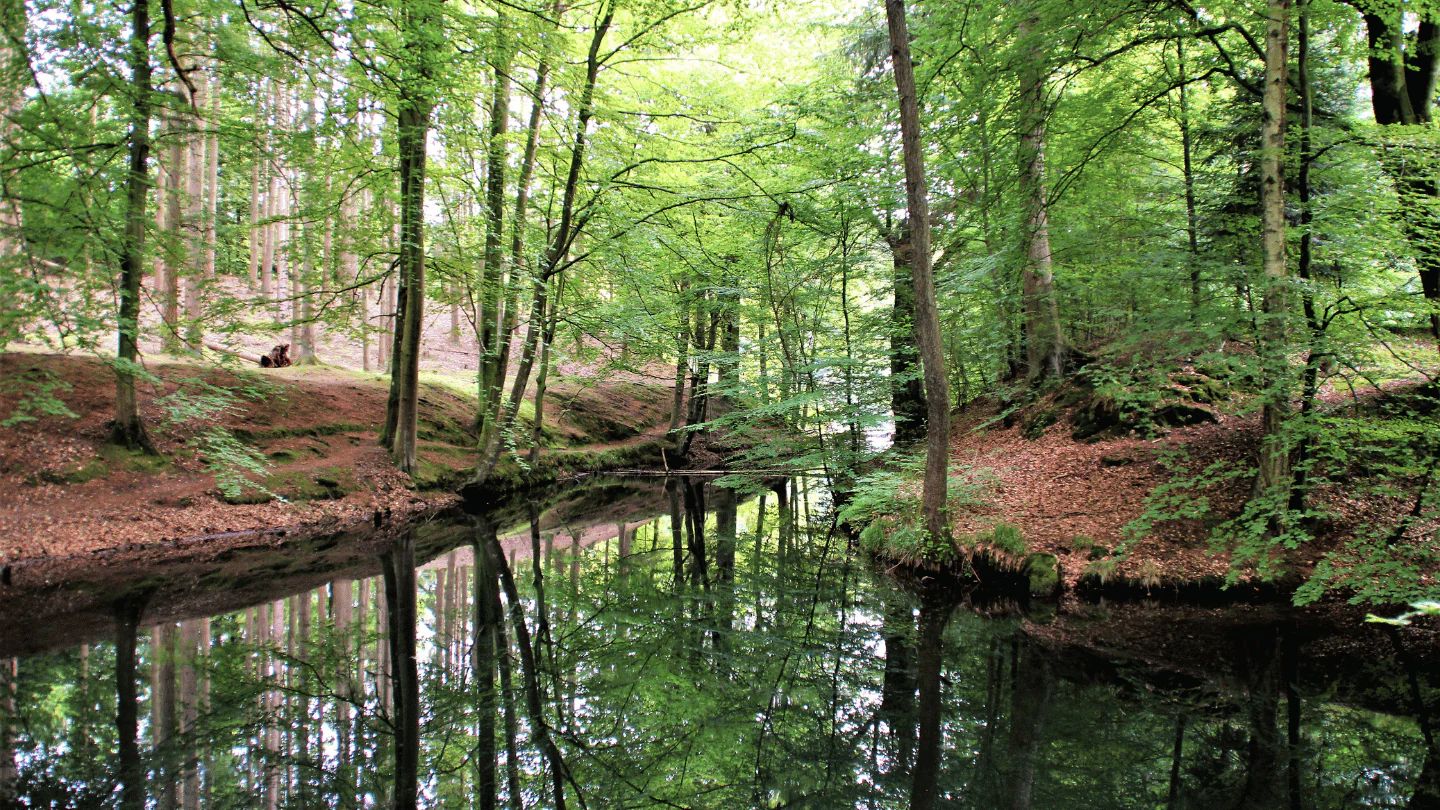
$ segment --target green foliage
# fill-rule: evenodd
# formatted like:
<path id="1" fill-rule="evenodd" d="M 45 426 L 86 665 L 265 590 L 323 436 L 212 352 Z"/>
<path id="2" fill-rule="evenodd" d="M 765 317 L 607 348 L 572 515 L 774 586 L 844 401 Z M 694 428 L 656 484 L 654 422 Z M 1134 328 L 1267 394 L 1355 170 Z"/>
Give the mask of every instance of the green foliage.
<path id="1" fill-rule="evenodd" d="M 47 417 L 71 419 L 80 418 L 65 403 L 58 394 L 72 390 L 71 385 L 51 372 L 41 369 L 33 369 L 28 372 L 19 374 L 0 382 L 0 391 L 21 393 L 14 410 L 0 423 L 0 428 L 8 429 L 24 423 Z"/>
<path id="2" fill-rule="evenodd" d="M 220 422 L 226 417 L 238 414 L 243 401 L 261 401 L 271 395 L 274 387 L 252 376 L 236 387 L 218 386 L 199 378 L 180 379 L 177 390 L 159 400 L 166 414 L 163 427 L 176 435 L 185 436 L 187 445 L 196 451 L 207 472 L 213 475 L 221 497 L 228 502 L 242 502 L 251 491 L 264 499 L 282 499 L 263 482 L 270 469 L 270 461 L 262 451 L 242 440 Z"/>
<path id="3" fill-rule="evenodd" d="M 901 457 L 888 465 L 857 479 L 848 499 L 838 514 L 839 521 L 859 531 L 860 545 L 870 552 L 895 559 L 932 565 L 946 565 L 958 561 L 959 546 L 950 538 L 932 538 L 925 529 L 917 479 L 924 464 L 924 457 Z M 947 509 L 952 513 L 981 507 L 993 486 L 993 475 L 987 470 L 980 469 L 949 477 Z M 1024 554 L 1024 544 L 1016 528 L 1002 523 L 994 528 L 995 542 L 1018 548 L 1018 554 Z"/>

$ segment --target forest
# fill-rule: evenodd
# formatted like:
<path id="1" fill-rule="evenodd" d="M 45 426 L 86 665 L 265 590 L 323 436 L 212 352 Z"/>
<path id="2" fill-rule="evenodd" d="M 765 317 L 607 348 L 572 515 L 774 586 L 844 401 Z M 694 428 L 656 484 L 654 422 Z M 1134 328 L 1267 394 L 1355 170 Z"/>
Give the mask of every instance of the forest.
<path id="1" fill-rule="evenodd" d="M 0 806 L 745 807 L 1440 807 L 1440 624 L 1440 128 L 1440 5 L 1425 0 L 322 0 L 0 0 Z M 1086 754 L 1083 736 L 1098 723 L 1110 747 Z"/>

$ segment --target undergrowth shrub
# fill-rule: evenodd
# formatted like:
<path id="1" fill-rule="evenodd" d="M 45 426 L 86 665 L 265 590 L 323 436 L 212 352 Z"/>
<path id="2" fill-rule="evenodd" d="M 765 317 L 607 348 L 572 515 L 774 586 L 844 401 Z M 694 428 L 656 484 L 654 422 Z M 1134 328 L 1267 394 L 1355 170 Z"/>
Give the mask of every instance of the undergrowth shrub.
<path id="1" fill-rule="evenodd" d="M 838 515 L 839 521 L 859 531 L 860 546 L 868 551 L 907 562 L 941 565 L 957 562 L 960 549 L 951 537 L 937 538 L 925 530 L 919 480 L 923 476 L 924 457 L 905 457 L 888 466 L 857 479 L 850 498 Z M 982 468 L 949 475 L 947 506 L 950 514 L 984 505 L 994 483 L 993 472 Z"/>
<path id="2" fill-rule="evenodd" d="M 269 460 L 259 449 L 243 441 L 220 423 L 225 417 L 240 414 L 243 401 L 261 401 L 271 396 L 273 385 L 251 376 L 235 387 L 221 387 L 198 378 L 180 379 L 178 390 L 158 400 L 166 415 L 161 426 L 173 435 L 184 438 L 186 445 L 195 451 L 215 480 L 217 488 L 226 501 L 238 501 L 248 490 L 282 501 L 281 497 L 267 488 L 262 481 L 272 469 Z"/>

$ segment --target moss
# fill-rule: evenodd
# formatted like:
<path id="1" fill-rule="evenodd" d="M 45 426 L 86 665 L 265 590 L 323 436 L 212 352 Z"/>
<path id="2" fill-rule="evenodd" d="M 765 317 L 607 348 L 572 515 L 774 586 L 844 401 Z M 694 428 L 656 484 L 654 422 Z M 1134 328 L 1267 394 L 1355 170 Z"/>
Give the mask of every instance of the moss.
<path id="1" fill-rule="evenodd" d="M 242 428 L 236 428 L 231 430 L 237 439 L 252 444 L 286 438 L 303 437 L 310 437 L 369 431 L 373 427 L 352 423 L 332 423 L 328 424 L 294 427 L 273 428 L 268 430 L 249 430 Z"/>
<path id="2" fill-rule="evenodd" d="M 221 500 L 230 504 L 258 504 L 270 502 L 277 497 L 290 501 L 335 500 L 359 489 L 359 484 L 351 470 L 345 467 L 331 466 L 310 471 L 294 470 L 273 473 L 260 482 L 262 489 L 249 488 L 232 496 L 221 495 Z"/>
<path id="3" fill-rule="evenodd" d="M 1059 592 L 1061 579 L 1058 559 L 1055 555 L 1046 553 L 1037 553 L 1027 556 L 1023 571 L 1029 582 L 1030 593 L 1035 596 L 1050 596 Z"/>
<path id="4" fill-rule="evenodd" d="M 111 469 L 109 463 L 103 458 L 94 458 L 82 464 L 56 470 L 42 470 L 26 479 L 28 484 L 36 485 L 42 482 L 56 484 L 79 484 L 109 475 Z"/>

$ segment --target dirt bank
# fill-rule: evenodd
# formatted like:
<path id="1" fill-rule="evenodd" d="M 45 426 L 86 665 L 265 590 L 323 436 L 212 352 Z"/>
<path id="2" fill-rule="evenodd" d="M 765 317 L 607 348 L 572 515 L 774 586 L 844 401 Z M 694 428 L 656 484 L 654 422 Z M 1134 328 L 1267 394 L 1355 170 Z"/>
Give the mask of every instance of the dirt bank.
<path id="1" fill-rule="evenodd" d="M 1205 518 L 1160 520 L 1136 540 L 1127 540 L 1127 528 L 1140 517 L 1158 487 L 1216 464 L 1237 467 L 1253 463 L 1261 435 L 1258 413 L 1237 414 L 1211 409 L 1212 422 L 1170 429 L 1155 438 L 1101 436 L 1076 440 L 1076 412 L 1067 409 L 1061 392 L 1006 417 L 999 403 L 981 401 L 955 417 L 950 469 L 976 491 L 975 501 L 951 515 L 955 534 L 1006 565 L 1023 565 L 1024 556 L 1008 555 L 985 540 L 1001 525 L 1015 528 L 1027 555 L 1052 555 L 1058 564 L 1060 587 L 1069 591 L 1148 594 L 1213 592 L 1224 584 L 1232 559 L 1211 541 L 1212 528 L 1237 514 L 1251 494 L 1253 476 L 1236 475 L 1200 489 L 1211 507 Z M 1293 553 L 1290 578 L 1280 583 L 1263 583 L 1248 573 L 1231 597 L 1278 596 L 1310 574 L 1318 562 L 1363 532 L 1397 525 L 1413 506 L 1414 494 L 1397 489 L 1392 496 L 1356 495 L 1346 488 L 1333 485 L 1316 488 L 1309 501 L 1319 516 L 1310 528 L 1315 538 Z M 1399 385 L 1363 395 L 1354 402 L 1338 393 L 1327 398 L 1326 407 L 1369 407 L 1378 399 L 1414 388 Z M 1437 526 L 1423 521 L 1413 524 L 1398 542 L 1434 549 Z M 1332 565 L 1344 566 L 1344 554 L 1331 557 Z"/>
<path id="2" fill-rule="evenodd" d="M 0 429 L 0 572 L 10 581 L 44 561 L 70 560 L 73 565 L 106 564 L 119 556 L 139 560 L 197 543 L 217 548 L 254 542 L 256 536 L 297 537 L 402 519 L 458 503 L 452 491 L 474 462 L 473 398 L 445 384 L 425 384 L 421 395 L 419 469 L 414 479 L 397 472 L 376 441 L 388 391 L 383 377 L 321 366 L 232 371 L 178 362 L 146 364 L 155 379 L 141 385 L 142 411 L 161 456 L 147 457 L 105 446 L 114 393 L 113 371 L 94 357 L 15 352 L 0 354 L 0 420 L 13 420 Z M 627 460 L 657 438 L 668 413 L 669 389 L 633 380 L 562 379 L 551 388 L 541 468 L 551 476 L 602 468 L 617 458 Z M 214 474 L 217 451 L 202 442 L 207 428 L 220 425 L 268 465 L 263 475 L 249 475 L 258 486 L 223 494 Z M 175 421 L 172 413 L 220 391 L 228 401 L 222 410 Z M 497 487 L 524 483 L 517 470 L 506 467 Z"/>

